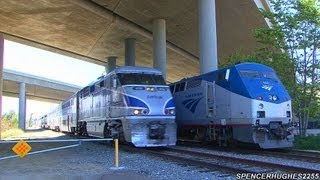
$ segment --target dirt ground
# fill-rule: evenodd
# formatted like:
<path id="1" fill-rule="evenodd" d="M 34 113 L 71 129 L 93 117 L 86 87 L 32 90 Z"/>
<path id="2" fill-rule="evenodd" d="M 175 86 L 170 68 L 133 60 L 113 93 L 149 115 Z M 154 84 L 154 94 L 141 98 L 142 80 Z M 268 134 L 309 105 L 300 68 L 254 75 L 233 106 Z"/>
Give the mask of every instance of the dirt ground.
<path id="1" fill-rule="evenodd" d="M 40 179 L 106 179 L 149 179 L 147 176 L 128 169 L 114 168 L 114 148 L 110 145 L 103 146 L 103 145 L 90 142 L 84 142 L 81 146 L 74 148 L 60 150 L 30 155 L 26 155 L 24 158 L 16 157 L 14 158 L 1 160 L 1 158 L 16 155 L 11 149 L 15 144 L 0 144 L 0 180 L 15 179 L 25 179 L 29 180 Z M 69 139 L 73 137 L 64 134 L 55 132 L 48 130 L 31 130 L 17 137 L 12 137 L 12 140 L 17 140 L 22 139 L 26 140 L 35 139 Z M 32 148 L 31 152 L 75 144 L 77 143 L 60 143 L 29 143 Z M 98 152 L 104 152 L 102 153 L 96 153 Z"/>

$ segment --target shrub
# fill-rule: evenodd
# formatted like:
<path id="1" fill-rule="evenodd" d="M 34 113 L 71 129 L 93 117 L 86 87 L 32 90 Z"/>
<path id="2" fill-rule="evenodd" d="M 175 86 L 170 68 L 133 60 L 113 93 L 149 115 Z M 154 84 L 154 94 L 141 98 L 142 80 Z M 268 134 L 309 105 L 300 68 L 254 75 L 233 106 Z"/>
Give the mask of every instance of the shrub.
<path id="1" fill-rule="evenodd" d="M 318 135 L 319 136 L 315 136 L 301 137 L 299 136 L 295 137 L 294 145 L 295 149 L 312 150 L 320 150 L 320 136 Z"/>

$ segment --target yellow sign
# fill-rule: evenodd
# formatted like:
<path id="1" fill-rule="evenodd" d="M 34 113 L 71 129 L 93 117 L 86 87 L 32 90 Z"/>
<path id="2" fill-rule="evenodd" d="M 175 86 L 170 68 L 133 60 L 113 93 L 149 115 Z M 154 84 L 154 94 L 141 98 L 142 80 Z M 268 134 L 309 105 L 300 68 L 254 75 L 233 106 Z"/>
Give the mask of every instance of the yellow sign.
<path id="1" fill-rule="evenodd" d="M 11 149 L 22 158 L 31 150 L 31 146 L 28 145 L 25 141 L 21 140 Z"/>

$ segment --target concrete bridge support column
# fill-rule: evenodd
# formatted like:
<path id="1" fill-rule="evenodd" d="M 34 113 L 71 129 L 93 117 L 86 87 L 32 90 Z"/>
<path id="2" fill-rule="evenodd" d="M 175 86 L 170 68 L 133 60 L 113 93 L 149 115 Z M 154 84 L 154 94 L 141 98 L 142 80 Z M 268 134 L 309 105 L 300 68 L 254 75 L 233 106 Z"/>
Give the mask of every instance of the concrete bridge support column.
<path id="1" fill-rule="evenodd" d="M 107 64 L 106 62 L 105 68 L 106 74 L 107 74 L 116 68 L 116 61 L 117 57 L 115 56 L 109 56 L 107 59 Z"/>
<path id="2" fill-rule="evenodd" d="M 125 40 L 125 66 L 135 66 L 135 47 L 136 39 L 132 38 L 128 38 L 126 39 Z"/>
<path id="3" fill-rule="evenodd" d="M 4 39 L 2 34 L 0 34 L 0 141 L 1 139 L 1 129 L 2 117 L 1 119 L 2 111 L 2 99 L 3 83 L 3 61 L 4 45 Z"/>
<path id="4" fill-rule="evenodd" d="M 26 84 L 24 83 L 20 83 L 19 96 L 19 128 L 23 130 L 25 130 L 26 113 Z"/>
<path id="5" fill-rule="evenodd" d="M 200 62 L 200 73 L 202 74 L 215 70 L 217 70 L 218 59 L 217 58 L 217 44 L 216 21 L 216 16 L 215 1 L 217 0 L 200 0 L 198 1 L 199 23 L 199 40 Z"/>
<path id="6" fill-rule="evenodd" d="M 157 19 L 153 20 L 153 64 L 153 66 L 154 68 L 160 70 L 162 73 L 165 80 L 166 78 L 166 23 L 164 19 Z"/>

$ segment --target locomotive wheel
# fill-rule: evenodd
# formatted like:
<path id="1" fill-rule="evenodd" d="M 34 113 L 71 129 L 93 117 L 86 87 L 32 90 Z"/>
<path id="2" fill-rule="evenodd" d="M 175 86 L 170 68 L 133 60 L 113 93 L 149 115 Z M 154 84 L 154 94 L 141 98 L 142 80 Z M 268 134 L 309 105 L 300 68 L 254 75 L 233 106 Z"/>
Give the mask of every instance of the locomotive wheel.
<path id="1" fill-rule="evenodd" d="M 206 128 L 202 127 L 196 129 L 196 133 L 194 135 L 193 140 L 197 141 L 204 142 L 206 137 L 206 130 L 207 132 Z"/>

